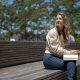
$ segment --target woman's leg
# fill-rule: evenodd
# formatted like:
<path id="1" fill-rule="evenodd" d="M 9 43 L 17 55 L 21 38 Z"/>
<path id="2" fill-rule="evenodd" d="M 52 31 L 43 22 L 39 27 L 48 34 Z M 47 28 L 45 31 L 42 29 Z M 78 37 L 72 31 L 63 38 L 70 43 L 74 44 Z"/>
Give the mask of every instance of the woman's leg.
<path id="1" fill-rule="evenodd" d="M 76 80 L 76 71 L 77 73 L 76 65 L 76 61 L 63 61 L 63 59 L 58 57 L 53 56 L 49 54 L 44 54 L 43 59 L 43 63 L 45 67 L 45 68 L 49 69 L 58 70 L 66 70 L 67 68 L 67 80 Z"/>
<path id="2" fill-rule="evenodd" d="M 65 62 L 67 63 L 67 80 L 76 80 L 77 72 L 76 61 L 69 61 Z"/>
<path id="3" fill-rule="evenodd" d="M 62 70 L 66 67 L 64 67 L 64 62 L 62 58 L 56 57 L 49 54 L 45 53 L 43 57 L 43 63 L 45 67 L 45 68 L 49 69 L 53 69 L 56 70 L 54 69 L 58 70 Z"/>

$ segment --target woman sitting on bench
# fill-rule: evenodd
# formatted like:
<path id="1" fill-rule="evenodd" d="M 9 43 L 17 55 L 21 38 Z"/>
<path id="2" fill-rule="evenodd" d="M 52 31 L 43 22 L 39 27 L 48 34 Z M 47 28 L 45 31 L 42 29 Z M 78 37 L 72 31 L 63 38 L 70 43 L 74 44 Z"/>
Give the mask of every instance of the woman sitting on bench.
<path id="1" fill-rule="evenodd" d="M 55 26 L 54 28 L 50 30 L 46 36 L 46 48 L 43 58 L 43 63 L 46 69 L 61 70 L 67 70 L 67 80 L 76 80 L 76 74 L 77 70 L 76 67 L 77 69 L 76 64 L 76 60 L 72 60 L 64 61 L 63 59 L 63 55 L 66 54 L 74 54 L 72 55 L 78 54 L 76 55 L 80 54 L 80 51 L 78 50 L 68 50 L 64 48 L 66 44 L 67 45 L 69 42 L 69 37 L 70 27 L 69 22 L 66 15 L 62 12 L 59 12 L 56 17 Z"/>

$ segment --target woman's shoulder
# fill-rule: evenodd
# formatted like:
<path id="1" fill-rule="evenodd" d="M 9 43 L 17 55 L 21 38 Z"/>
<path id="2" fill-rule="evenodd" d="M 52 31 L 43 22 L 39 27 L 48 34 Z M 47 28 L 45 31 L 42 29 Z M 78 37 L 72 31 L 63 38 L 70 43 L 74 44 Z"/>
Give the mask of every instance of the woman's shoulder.
<path id="1" fill-rule="evenodd" d="M 52 35 L 50 34 L 56 34 L 56 28 L 55 27 L 51 29 L 50 29 L 48 33 L 48 34 Z"/>

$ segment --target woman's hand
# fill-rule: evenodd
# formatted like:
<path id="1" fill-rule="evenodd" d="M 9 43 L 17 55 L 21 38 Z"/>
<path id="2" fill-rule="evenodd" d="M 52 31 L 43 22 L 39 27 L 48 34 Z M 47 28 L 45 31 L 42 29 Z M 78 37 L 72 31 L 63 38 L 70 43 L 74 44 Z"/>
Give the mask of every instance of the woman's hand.
<path id="1" fill-rule="evenodd" d="M 77 50 L 78 55 L 80 55 L 80 50 Z"/>
<path id="2" fill-rule="evenodd" d="M 70 50 L 70 53 L 75 55 L 77 55 L 75 54 L 80 55 L 80 50 Z"/>

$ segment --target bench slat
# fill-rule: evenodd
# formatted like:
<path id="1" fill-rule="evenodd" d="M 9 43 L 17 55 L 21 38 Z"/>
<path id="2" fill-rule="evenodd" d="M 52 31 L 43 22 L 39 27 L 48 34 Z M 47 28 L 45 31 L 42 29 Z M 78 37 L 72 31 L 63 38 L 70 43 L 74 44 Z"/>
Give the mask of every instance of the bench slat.
<path id="1" fill-rule="evenodd" d="M 41 61 L 39 61 L 37 62 L 24 64 L 10 67 L 2 68 L 0 70 L 0 80 L 53 80 L 51 79 L 59 80 L 57 79 L 61 80 L 64 80 L 66 77 L 65 71 L 59 70 L 50 70 L 44 69 L 43 62 Z M 78 75 L 77 73 L 78 78 L 80 78 L 79 76 L 80 70 L 79 72 L 80 69 L 80 68 L 79 68 L 78 69 Z M 79 66 L 78 65 L 80 65 L 80 64 L 79 62 L 77 65 L 79 67 L 80 67 L 80 66 Z"/>

